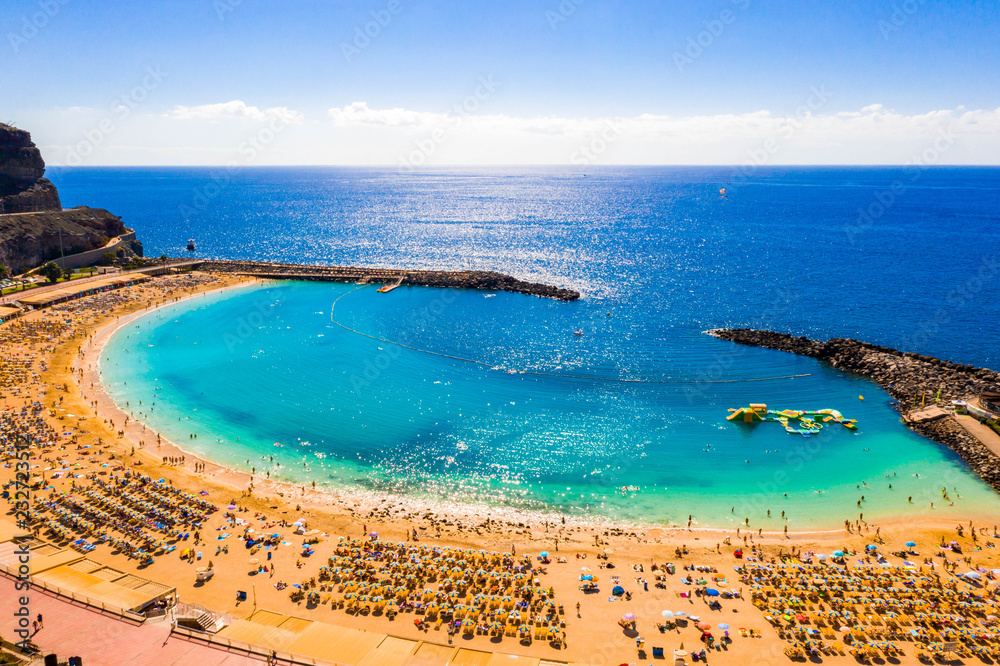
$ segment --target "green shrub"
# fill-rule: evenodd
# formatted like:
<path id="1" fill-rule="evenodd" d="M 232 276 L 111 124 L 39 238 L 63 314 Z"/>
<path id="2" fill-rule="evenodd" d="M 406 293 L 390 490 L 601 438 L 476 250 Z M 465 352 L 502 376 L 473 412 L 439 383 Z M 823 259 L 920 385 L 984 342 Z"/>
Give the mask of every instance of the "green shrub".
<path id="1" fill-rule="evenodd" d="M 46 278 L 51 283 L 57 282 L 63 275 L 63 269 L 54 262 L 50 261 L 39 269 L 40 274 Z"/>

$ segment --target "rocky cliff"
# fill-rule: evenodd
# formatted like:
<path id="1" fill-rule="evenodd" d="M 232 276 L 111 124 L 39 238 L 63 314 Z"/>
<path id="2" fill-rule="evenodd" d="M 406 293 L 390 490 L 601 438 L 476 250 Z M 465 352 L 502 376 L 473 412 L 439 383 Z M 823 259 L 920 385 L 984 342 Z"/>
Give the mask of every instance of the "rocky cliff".
<path id="1" fill-rule="evenodd" d="M 32 141 L 29 133 L 0 123 L 0 213 L 15 213 L 62 210 L 56 187 L 44 177 L 45 165 L 40 153 Z"/>
<path id="2" fill-rule="evenodd" d="M 42 212 L 0 216 L 0 264 L 5 264 L 13 271 L 35 266 L 60 257 L 60 231 L 62 235 L 62 251 L 67 255 L 103 247 L 110 239 L 125 233 L 126 229 L 120 218 L 102 209 L 81 207 L 57 212 Z"/>
<path id="3" fill-rule="evenodd" d="M 81 207 L 63 211 L 56 187 L 44 177 L 45 164 L 29 133 L 0 123 L 0 264 L 15 272 L 66 255 L 102 248 L 109 240 L 126 232 L 121 219 L 105 210 Z M 138 240 L 125 244 L 126 255 L 143 253 Z"/>

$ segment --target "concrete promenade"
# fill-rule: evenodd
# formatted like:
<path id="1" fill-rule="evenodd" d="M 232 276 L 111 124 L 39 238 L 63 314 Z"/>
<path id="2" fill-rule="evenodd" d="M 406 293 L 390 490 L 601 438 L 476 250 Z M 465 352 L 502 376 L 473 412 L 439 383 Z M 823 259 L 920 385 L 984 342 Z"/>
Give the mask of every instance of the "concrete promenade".
<path id="1" fill-rule="evenodd" d="M 140 624 L 106 614 L 39 589 L 28 592 L 30 620 L 34 621 L 39 613 L 43 616 L 43 626 L 29 639 L 42 650 L 36 661 L 41 665 L 44 654 L 55 653 L 62 663 L 71 656 L 80 656 L 85 666 L 181 666 L 195 664 L 199 666 L 247 666 L 267 663 L 263 657 L 249 657 L 244 654 L 172 635 L 167 618 Z M 20 609 L 19 598 L 25 594 L 16 590 L 14 579 L 0 575 L 0 633 L 7 642 L 20 641 L 15 632 L 18 620 L 14 613 Z"/>

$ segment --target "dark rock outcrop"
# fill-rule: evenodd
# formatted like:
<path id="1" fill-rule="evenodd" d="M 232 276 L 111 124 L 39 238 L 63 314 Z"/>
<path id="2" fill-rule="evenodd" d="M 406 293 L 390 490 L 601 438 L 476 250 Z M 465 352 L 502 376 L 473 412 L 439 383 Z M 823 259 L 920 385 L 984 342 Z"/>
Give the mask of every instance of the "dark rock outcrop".
<path id="1" fill-rule="evenodd" d="M 0 262 L 16 271 L 26 267 L 32 267 L 60 257 L 62 251 L 68 256 L 76 253 L 103 247 L 109 240 L 126 232 L 121 219 L 105 210 L 81 207 L 57 212 L 42 212 L 0 216 Z M 62 250 L 60 246 L 60 231 L 62 235 Z"/>
<path id="2" fill-rule="evenodd" d="M 543 284 L 523 281 L 510 276 L 494 272 L 476 271 L 443 271 L 409 270 L 355 267 L 338 267 L 243 261 L 206 260 L 199 266 L 203 270 L 240 273 L 268 278 L 353 282 L 364 281 L 376 283 L 439 287 L 507 291 L 566 301 L 572 301 L 580 298 L 579 292 Z"/>
<path id="3" fill-rule="evenodd" d="M 0 264 L 15 272 L 66 255 L 68 264 L 72 266 L 91 259 L 86 255 L 77 258 L 77 263 L 71 262 L 70 255 L 102 248 L 112 239 L 127 231 L 119 218 L 105 210 L 81 207 L 63 211 L 56 186 L 44 177 L 45 163 L 28 132 L 0 123 Z M 137 239 L 121 244 L 127 258 L 142 254 L 142 245 Z"/>
<path id="4" fill-rule="evenodd" d="M 30 133 L 0 123 L 0 213 L 15 213 L 57 210 L 61 210 L 61 204 L 55 186 L 44 177 L 45 165 L 40 153 L 32 141 Z"/>
<path id="5" fill-rule="evenodd" d="M 902 352 L 891 348 L 850 339 L 833 338 L 825 342 L 769 331 L 750 329 L 718 329 L 707 332 L 715 337 L 741 344 L 778 350 L 816 358 L 842 370 L 867 377 L 887 391 L 896 401 L 896 409 L 902 412 L 923 395 L 932 400 L 939 396 L 942 401 L 964 398 L 1000 388 L 1000 373 L 989 369 L 944 360 L 911 352 Z M 911 429 L 954 450 L 991 486 L 1000 492 L 1000 458 L 950 418 L 910 424 Z"/>
<path id="6" fill-rule="evenodd" d="M 2 212 L 7 214 L 49 211 L 61 211 L 61 203 L 55 186 L 47 178 L 41 178 L 30 187 L 16 194 L 3 198 L 2 205 Z"/>

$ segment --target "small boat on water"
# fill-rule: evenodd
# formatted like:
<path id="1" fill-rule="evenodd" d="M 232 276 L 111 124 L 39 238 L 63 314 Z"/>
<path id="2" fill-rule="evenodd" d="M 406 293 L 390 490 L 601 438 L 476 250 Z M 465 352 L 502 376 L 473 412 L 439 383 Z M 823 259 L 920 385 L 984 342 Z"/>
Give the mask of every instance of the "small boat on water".
<path id="1" fill-rule="evenodd" d="M 189 238 L 187 242 L 187 250 L 190 251 L 194 251 L 196 248 L 195 241 L 193 238 Z"/>
<path id="2" fill-rule="evenodd" d="M 574 335 L 579 336 L 583 336 L 583 334 L 584 334 L 582 329 L 577 329 L 574 331 Z"/>

